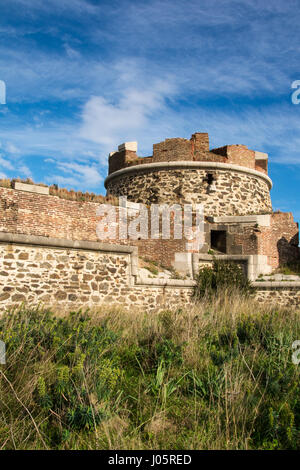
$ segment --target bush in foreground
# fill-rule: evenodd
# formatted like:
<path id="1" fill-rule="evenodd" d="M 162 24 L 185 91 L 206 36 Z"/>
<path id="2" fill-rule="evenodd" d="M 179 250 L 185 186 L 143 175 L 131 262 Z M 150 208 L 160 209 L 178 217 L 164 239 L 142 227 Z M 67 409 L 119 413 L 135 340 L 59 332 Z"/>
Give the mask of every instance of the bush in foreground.
<path id="1" fill-rule="evenodd" d="M 0 321 L 0 338 L 7 344 L 7 364 L 0 366 L 0 449 L 259 449 L 300 449 L 300 411 L 299 366 L 293 365 L 291 344 L 300 337 L 299 313 L 273 308 L 260 307 L 255 303 L 222 293 L 224 297 L 215 299 L 214 303 L 204 302 L 190 310 L 150 314 L 119 311 L 77 312 L 64 316 L 37 309 L 23 309 L 3 315 Z"/>
<path id="2" fill-rule="evenodd" d="M 214 259 L 211 267 L 209 266 L 202 267 L 196 277 L 195 297 L 199 299 L 206 297 L 211 298 L 225 291 L 238 291 L 241 296 L 248 296 L 253 293 L 255 289 L 253 288 L 244 271 L 241 265 L 231 261 Z"/>

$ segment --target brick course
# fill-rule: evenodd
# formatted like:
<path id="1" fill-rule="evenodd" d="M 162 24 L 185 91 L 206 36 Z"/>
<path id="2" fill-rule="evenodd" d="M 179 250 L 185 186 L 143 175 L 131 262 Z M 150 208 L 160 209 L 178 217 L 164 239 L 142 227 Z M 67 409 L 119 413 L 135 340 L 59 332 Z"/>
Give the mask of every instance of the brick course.
<path id="1" fill-rule="evenodd" d="M 113 247 L 105 252 L 51 246 L 30 246 L 29 241 L 22 245 L 15 243 L 0 243 L 0 301 L 7 305 L 22 301 L 41 302 L 81 305 L 97 305 L 103 302 L 115 302 L 130 307 L 136 304 L 152 309 L 157 305 L 170 305 L 189 302 L 193 287 L 183 286 L 146 286 L 133 283 L 128 253 L 117 253 L 113 248 L 116 244 L 126 246 L 133 245 L 138 248 L 139 256 L 148 258 L 168 266 L 173 265 L 176 253 L 186 253 L 186 239 L 176 240 L 173 236 L 174 228 L 171 223 L 171 239 L 151 239 L 123 240 L 116 235 L 115 239 L 98 238 L 97 228 L 100 218 L 96 213 L 99 203 L 72 201 L 55 196 L 0 187 L 0 232 L 29 236 L 40 236 L 49 239 L 95 242 L 104 242 Z M 206 254 L 211 247 L 211 230 L 226 232 L 226 253 L 230 255 L 266 255 L 270 269 L 300 258 L 299 245 L 299 228 L 291 213 L 273 213 L 269 190 L 271 181 L 267 178 L 267 160 L 265 156 L 242 145 L 235 145 L 209 150 L 209 139 L 207 133 L 194 133 L 190 139 L 168 139 L 153 146 L 153 156 L 140 158 L 135 151 L 123 146 L 109 157 L 110 179 L 106 180 L 108 194 L 127 197 L 129 201 L 147 204 L 204 204 L 205 218 L 204 244 L 200 252 Z M 299 293 L 296 288 L 283 291 L 281 288 L 273 294 L 284 302 L 291 296 L 298 303 Z M 258 223 L 244 216 L 267 214 L 271 223 Z M 260 288 L 258 296 L 260 300 L 269 299 L 271 290 Z M 225 219 L 221 222 L 214 222 L 217 217 Z"/>

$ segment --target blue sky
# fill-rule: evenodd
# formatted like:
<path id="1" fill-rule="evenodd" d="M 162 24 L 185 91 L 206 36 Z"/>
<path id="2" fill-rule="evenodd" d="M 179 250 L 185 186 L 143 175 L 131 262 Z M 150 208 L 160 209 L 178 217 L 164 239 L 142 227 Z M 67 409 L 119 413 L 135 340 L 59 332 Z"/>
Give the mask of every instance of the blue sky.
<path id="1" fill-rule="evenodd" d="M 274 183 L 272 195 L 274 209 L 293 212 L 300 221 L 299 192 L 300 176 L 300 106 L 291 103 L 292 81 L 300 79 L 300 16 L 299 1 L 285 0 L 190 0 L 110 1 L 88 0 L 0 0 L 0 79 L 5 81 L 7 88 L 7 105 L 0 105 L 0 177 L 30 177 L 37 182 L 54 183 L 71 188 L 104 193 L 103 182 L 107 172 L 107 156 L 120 142 L 138 140 L 140 155 L 151 155 L 152 144 L 168 137 L 189 137 L 196 130 L 210 133 L 211 148 L 228 144 L 244 144 L 252 149 L 269 153 L 270 175 Z"/>

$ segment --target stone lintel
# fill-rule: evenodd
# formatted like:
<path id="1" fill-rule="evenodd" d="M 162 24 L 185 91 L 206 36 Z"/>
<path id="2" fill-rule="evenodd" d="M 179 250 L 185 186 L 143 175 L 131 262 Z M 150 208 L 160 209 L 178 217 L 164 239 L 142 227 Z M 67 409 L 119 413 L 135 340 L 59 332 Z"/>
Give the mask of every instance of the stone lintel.
<path id="1" fill-rule="evenodd" d="M 221 216 L 217 217 L 211 216 L 207 217 L 207 220 L 212 223 L 234 224 L 241 223 L 255 223 L 261 226 L 269 227 L 271 224 L 271 215 L 269 214 L 265 214 L 263 215 L 258 215 L 236 216 Z"/>
<path id="2" fill-rule="evenodd" d="M 15 181 L 13 184 L 14 189 L 17 190 L 29 192 L 38 194 L 49 195 L 49 187 L 41 186 L 33 184 L 22 183 L 20 182 Z"/>
<path id="3" fill-rule="evenodd" d="M 227 216 L 227 215 L 216 217 L 211 216 L 207 217 L 208 222 L 219 224 L 242 224 L 255 223 L 261 227 L 270 227 L 271 223 L 271 214 L 263 214 L 261 215 L 231 215 Z"/>

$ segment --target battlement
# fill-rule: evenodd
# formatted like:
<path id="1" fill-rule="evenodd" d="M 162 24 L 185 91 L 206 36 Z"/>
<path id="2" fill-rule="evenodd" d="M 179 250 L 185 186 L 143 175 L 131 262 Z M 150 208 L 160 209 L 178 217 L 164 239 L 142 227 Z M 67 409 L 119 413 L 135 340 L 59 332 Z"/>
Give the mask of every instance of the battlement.
<path id="1" fill-rule="evenodd" d="M 207 133 L 194 133 L 190 139 L 178 138 L 169 138 L 153 145 L 153 155 L 148 157 L 139 157 L 137 154 L 137 142 L 129 142 L 119 145 L 118 150 L 109 154 L 109 174 L 122 169 L 132 166 L 151 163 L 174 162 L 182 161 L 183 162 L 201 162 L 224 163 L 237 165 L 268 174 L 268 169 L 267 165 L 268 159 L 268 155 L 264 153 L 248 149 L 245 145 L 228 145 L 223 147 L 209 150 L 209 137 Z"/>
<path id="2" fill-rule="evenodd" d="M 251 281 L 269 273 L 278 266 L 299 260 L 299 227 L 290 213 L 273 213 L 270 194 L 272 183 L 267 174 L 268 155 L 249 149 L 243 145 L 230 145 L 210 150 L 208 133 L 194 133 L 190 139 L 176 138 L 153 144 L 153 155 L 149 157 L 138 157 L 136 142 L 125 142 L 109 155 L 109 175 L 106 179 L 107 196 L 65 190 L 54 185 L 48 187 L 43 184 L 35 185 L 32 181 L 0 180 L 0 302 L 7 308 L 21 302 L 76 308 L 115 303 L 132 309 L 138 304 L 149 311 L 172 306 L 187 305 L 190 301 L 199 268 L 212 264 L 215 257 L 237 262 Z M 271 301 L 276 297 L 287 304 L 300 304 L 300 283 L 279 283 L 280 292 L 269 283 L 256 282 L 256 287 L 260 288 L 258 299 Z M 143 277 L 139 257 L 188 277 L 187 280 Z M 197 206 L 203 209 L 203 221 L 199 243 L 189 236 L 195 234 L 194 229 L 185 231 L 185 204 L 192 206 L 193 217 Z M 163 211 L 159 210 L 153 225 L 152 217 L 158 204 L 162 204 L 159 209 L 169 208 L 169 234 L 164 230 Z M 132 236 L 131 223 L 136 236 Z"/>

